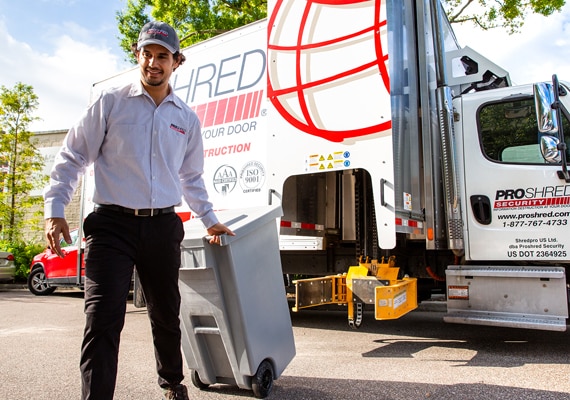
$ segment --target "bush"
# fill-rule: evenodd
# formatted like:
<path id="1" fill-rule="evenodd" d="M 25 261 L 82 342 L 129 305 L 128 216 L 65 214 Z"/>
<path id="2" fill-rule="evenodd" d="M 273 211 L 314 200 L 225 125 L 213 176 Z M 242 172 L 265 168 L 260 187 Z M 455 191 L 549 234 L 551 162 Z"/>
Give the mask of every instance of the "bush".
<path id="1" fill-rule="evenodd" d="M 26 282 L 30 271 L 30 266 L 34 256 L 45 250 L 45 244 L 29 243 L 19 242 L 15 243 L 5 242 L 0 242 L 0 250 L 11 252 L 14 256 L 15 260 L 16 272 L 15 278 L 16 282 Z"/>

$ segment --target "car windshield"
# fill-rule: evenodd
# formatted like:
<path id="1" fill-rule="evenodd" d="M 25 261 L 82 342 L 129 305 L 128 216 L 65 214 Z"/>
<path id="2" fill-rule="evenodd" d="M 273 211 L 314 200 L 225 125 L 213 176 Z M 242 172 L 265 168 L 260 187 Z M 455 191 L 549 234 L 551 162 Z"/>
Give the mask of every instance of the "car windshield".
<path id="1" fill-rule="evenodd" d="M 66 239 L 61 238 L 60 243 L 61 248 L 71 246 L 76 246 L 77 244 L 79 230 L 77 229 L 70 231 L 71 240 L 71 244 L 69 244 L 64 240 Z"/>

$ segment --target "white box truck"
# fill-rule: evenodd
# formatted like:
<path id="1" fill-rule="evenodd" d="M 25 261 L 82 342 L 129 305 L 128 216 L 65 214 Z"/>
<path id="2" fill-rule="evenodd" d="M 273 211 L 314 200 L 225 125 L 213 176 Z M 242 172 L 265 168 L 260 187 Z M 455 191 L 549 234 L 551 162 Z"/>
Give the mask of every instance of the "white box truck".
<path id="1" fill-rule="evenodd" d="M 449 322 L 565 331 L 568 312 L 566 268 L 570 259 L 570 180 L 567 165 L 569 86 L 553 76 L 540 83 L 512 86 L 509 73 L 468 47 L 460 47 L 438 0 L 345 0 L 330 2 L 279 0 L 269 3 L 268 18 L 184 49 L 187 61 L 171 78 L 172 87 L 196 112 L 202 123 L 206 183 L 216 210 L 280 204 L 283 210 L 279 239 L 283 273 L 287 276 L 329 277 L 315 291 L 313 281 L 297 281 L 298 308 L 326 303 L 348 303 L 350 323 L 359 325 L 364 304 L 387 305 L 393 309 L 407 302 L 406 313 L 438 287 L 445 293 L 448 311 L 444 318 Z M 94 92 L 138 78 L 137 68 L 93 85 Z M 369 272 L 344 275 L 354 265 Z M 181 216 L 190 217 L 187 209 L 180 208 Z"/>

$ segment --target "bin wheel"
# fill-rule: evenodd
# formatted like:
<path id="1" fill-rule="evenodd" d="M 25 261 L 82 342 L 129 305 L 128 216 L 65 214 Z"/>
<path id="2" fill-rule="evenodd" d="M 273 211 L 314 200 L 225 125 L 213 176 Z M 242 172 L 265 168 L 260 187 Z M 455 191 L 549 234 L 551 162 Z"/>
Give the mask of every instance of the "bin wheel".
<path id="1" fill-rule="evenodd" d="M 264 398 L 268 396 L 272 389 L 273 385 L 274 373 L 272 364 L 268 360 L 264 360 L 260 365 L 257 370 L 256 374 L 252 378 L 252 389 L 254 394 L 256 398 Z"/>
<path id="2" fill-rule="evenodd" d="M 209 388 L 209 385 L 205 383 L 202 381 L 201 380 L 199 376 L 198 371 L 194 370 L 192 370 L 191 373 L 191 380 L 194 386 L 201 390 L 204 390 Z"/>

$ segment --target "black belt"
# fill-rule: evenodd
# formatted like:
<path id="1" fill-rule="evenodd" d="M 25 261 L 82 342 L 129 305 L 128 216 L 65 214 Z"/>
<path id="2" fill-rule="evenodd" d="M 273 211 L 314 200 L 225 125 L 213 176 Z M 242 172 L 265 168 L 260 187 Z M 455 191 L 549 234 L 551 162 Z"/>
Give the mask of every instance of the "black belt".
<path id="1" fill-rule="evenodd" d="M 175 207 L 173 206 L 164 208 L 154 209 L 133 209 L 124 207 L 117 205 L 110 205 L 105 204 L 101 205 L 95 205 L 95 211 L 100 210 L 104 210 L 111 211 L 119 213 L 130 214 L 136 216 L 147 217 L 151 217 L 175 212 Z"/>

